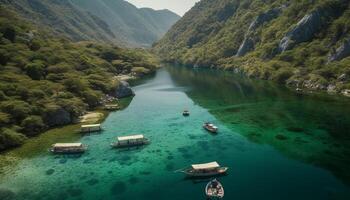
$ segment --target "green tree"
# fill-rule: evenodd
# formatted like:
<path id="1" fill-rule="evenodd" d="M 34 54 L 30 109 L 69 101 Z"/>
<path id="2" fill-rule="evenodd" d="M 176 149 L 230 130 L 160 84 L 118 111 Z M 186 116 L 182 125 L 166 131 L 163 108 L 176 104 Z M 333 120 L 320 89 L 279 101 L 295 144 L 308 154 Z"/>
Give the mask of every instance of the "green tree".
<path id="1" fill-rule="evenodd" d="M 43 130 L 45 129 L 45 125 L 43 122 L 42 118 L 40 116 L 36 116 L 32 115 L 34 116 L 29 116 L 24 119 L 21 124 L 22 129 L 23 127 L 23 132 L 28 136 L 33 136 L 37 134 Z"/>
<path id="2" fill-rule="evenodd" d="M 29 104 L 23 101 L 17 100 L 7 100 L 9 101 L 5 101 L 1 102 L 0 107 L 3 111 L 9 114 L 14 118 L 17 120 L 21 120 L 27 117 L 31 112 L 31 108 Z"/>
<path id="3" fill-rule="evenodd" d="M 23 144 L 26 138 L 25 136 L 12 130 L 3 128 L 1 129 L 0 130 L 0 151 L 2 150 L 6 150 L 6 149 L 15 147 L 19 146 Z"/>
<path id="4" fill-rule="evenodd" d="M 45 65 L 41 62 L 37 62 L 30 63 L 25 66 L 26 74 L 34 80 L 39 80 L 43 78 L 44 74 Z"/>
<path id="5" fill-rule="evenodd" d="M 0 125 L 3 126 L 6 124 L 8 124 L 10 121 L 10 115 L 6 113 L 0 112 Z"/>

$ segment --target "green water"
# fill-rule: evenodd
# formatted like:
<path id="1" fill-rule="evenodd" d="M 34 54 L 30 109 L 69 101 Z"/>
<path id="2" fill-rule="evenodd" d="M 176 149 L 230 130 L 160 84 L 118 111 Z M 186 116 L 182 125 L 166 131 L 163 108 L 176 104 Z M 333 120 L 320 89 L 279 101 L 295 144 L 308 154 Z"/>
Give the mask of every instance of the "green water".
<path id="1" fill-rule="evenodd" d="M 89 145 L 89 151 L 81 156 L 58 156 L 50 154 L 44 150 L 34 155 L 17 157 L 15 153 L 1 155 L 1 160 L 16 160 L 1 168 L 0 175 L 0 196 L 10 196 L 14 199 L 111 199 L 128 200 L 164 199 L 168 200 L 189 199 L 205 199 L 204 190 L 207 180 L 185 180 L 183 175 L 174 171 L 194 163 L 217 161 L 222 165 L 230 167 L 228 175 L 219 178 L 225 189 L 225 199 L 264 199 L 269 200 L 294 199 L 350 199 L 350 99 L 313 94 L 300 95 L 268 82 L 245 79 L 228 73 L 206 70 L 194 70 L 183 68 L 168 67 L 159 70 L 155 76 L 146 80 L 134 87 L 136 95 L 126 109 L 110 114 L 103 124 L 104 131 L 100 134 L 89 135 L 79 138 L 71 136 L 74 140 Z M 116 136 L 141 132 L 153 142 L 144 148 L 125 151 L 111 149 L 109 145 Z M 200 127 L 204 121 L 211 121 L 218 125 L 220 130 L 218 135 L 210 135 Z M 191 117 L 183 117 L 181 113 L 183 109 L 190 109 Z"/>

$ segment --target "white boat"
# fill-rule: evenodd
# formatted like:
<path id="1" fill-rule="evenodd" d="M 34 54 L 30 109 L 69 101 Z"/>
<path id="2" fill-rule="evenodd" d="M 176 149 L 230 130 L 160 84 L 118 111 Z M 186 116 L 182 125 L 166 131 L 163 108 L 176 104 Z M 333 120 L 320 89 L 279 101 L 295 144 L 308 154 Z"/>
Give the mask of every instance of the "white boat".
<path id="1" fill-rule="evenodd" d="M 211 123 L 207 122 L 205 124 L 204 122 L 203 128 L 212 133 L 217 133 L 218 129 L 218 127 Z"/>
<path id="2" fill-rule="evenodd" d="M 83 153 L 87 150 L 87 146 L 82 144 L 83 143 L 55 143 L 57 144 L 53 144 L 51 149 L 49 150 L 53 153 L 63 153 L 61 154 L 68 153 L 66 154 L 73 153 Z"/>
<path id="3" fill-rule="evenodd" d="M 149 140 L 142 135 L 129 135 L 131 136 L 127 136 L 117 137 L 117 141 L 111 144 L 112 147 L 117 148 L 131 147 L 135 146 L 139 146 L 149 144 Z"/>
<path id="4" fill-rule="evenodd" d="M 224 196 L 224 189 L 222 185 L 218 180 L 215 179 L 211 181 L 206 185 L 205 192 L 207 196 L 207 197 L 212 198 L 223 198 Z"/>
<path id="5" fill-rule="evenodd" d="M 208 163 L 200 164 L 194 164 L 190 167 L 184 170 L 182 170 L 182 172 L 191 177 L 210 177 L 224 174 L 227 172 L 228 168 L 229 167 L 221 167 L 216 161 Z"/>
<path id="6" fill-rule="evenodd" d="M 101 125 L 102 124 L 91 124 L 89 125 L 82 125 L 81 128 L 81 133 L 84 133 L 97 132 L 102 130 Z"/>

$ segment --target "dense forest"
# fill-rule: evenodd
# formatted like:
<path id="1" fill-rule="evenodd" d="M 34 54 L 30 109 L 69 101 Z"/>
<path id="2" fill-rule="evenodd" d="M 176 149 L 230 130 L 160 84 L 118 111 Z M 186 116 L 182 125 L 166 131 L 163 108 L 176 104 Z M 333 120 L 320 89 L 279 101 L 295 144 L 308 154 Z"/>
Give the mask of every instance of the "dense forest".
<path id="1" fill-rule="evenodd" d="M 114 77 L 119 74 L 131 74 L 140 75 L 154 71 L 156 67 L 156 60 L 144 50 L 138 49 L 131 50 L 92 42 L 81 42 L 75 43 L 65 37 L 56 34 L 50 28 L 43 26 L 38 27 L 22 18 L 11 10 L 0 5 L 0 127 L 0 151 L 6 149 L 20 145 L 29 137 L 35 136 L 48 128 L 73 123 L 84 111 L 100 106 L 101 100 L 108 94 L 113 96 L 120 82 Z"/>
<path id="2" fill-rule="evenodd" d="M 280 0 L 203 0 L 198 3 L 180 20 L 173 26 L 166 36 L 154 45 L 154 51 L 162 57 L 165 61 L 195 66 L 219 68 L 233 70 L 238 73 L 243 73 L 251 77 L 276 81 L 285 84 L 300 88 L 323 90 L 334 93 L 342 93 L 350 96 L 350 13 L 349 0 L 300 0 L 296 1 Z"/>

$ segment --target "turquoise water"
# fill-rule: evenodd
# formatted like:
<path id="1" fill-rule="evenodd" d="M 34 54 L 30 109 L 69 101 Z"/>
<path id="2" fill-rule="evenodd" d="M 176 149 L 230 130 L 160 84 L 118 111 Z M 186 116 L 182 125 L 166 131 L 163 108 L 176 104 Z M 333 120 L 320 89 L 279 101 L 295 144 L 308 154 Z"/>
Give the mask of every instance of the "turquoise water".
<path id="1" fill-rule="evenodd" d="M 344 98 L 310 94 L 302 95 L 294 93 L 283 87 L 266 82 L 250 80 L 227 73 L 205 70 L 194 70 L 183 68 L 168 67 L 159 70 L 155 76 L 134 87 L 136 95 L 126 109 L 110 114 L 103 124 L 104 131 L 100 134 L 85 136 L 78 140 L 90 146 L 88 152 L 80 156 L 56 156 L 45 151 L 40 154 L 26 158 L 0 169 L 0 196 L 6 194 L 16 199 L 104 199 L 135 200 L 158 199 L 174 200 L 181 199 L 205 199 L 204 190 L 207 180 L 195 180 L 185 179 L 183 174 L 173 172 L 194 163 L 217 161 L 222 165 L 230 167 L 228 175 L 219 178 L 225 189 L 225 199 L 265 199 L 269 200 L 292 199 L 350 199 L 350 150 L 350 137 L 349 100 Z M 111 149 L 109 145 L 116 136 L 141 133 L 152 141 L 150 145 L 143 148 L 124 151 Z M 218 135 L 210 135 L 200 127 L 204 121 L 212 121 L 221 128 Z M 185 108 L 191 111 L 191 117 L 183 117 L 182 112 Z"/>

